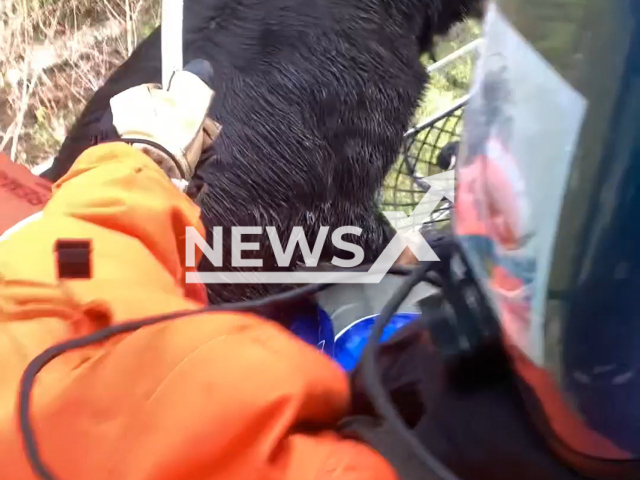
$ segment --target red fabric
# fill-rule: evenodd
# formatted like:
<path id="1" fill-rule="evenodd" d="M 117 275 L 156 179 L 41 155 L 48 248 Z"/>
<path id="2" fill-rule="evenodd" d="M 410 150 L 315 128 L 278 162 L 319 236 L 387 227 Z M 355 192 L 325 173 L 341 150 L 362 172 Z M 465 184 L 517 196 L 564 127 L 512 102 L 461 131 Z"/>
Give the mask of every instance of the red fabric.
<path id="1" fill-rule="evenodd" d="M 34 175 L 25 166 L 14 163 L 0 151 L 0 234 L 20 221 L 41 210 L 51 197 L 51 190 L 52 186 L 50 182 Z"/>

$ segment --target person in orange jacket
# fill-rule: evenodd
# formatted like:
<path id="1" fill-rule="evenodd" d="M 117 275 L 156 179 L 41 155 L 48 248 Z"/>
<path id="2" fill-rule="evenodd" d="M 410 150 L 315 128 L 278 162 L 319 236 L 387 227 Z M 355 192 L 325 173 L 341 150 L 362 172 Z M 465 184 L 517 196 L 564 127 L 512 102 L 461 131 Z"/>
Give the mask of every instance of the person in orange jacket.
<path id="1" fill-rule="evenodd" d="M 17 230 L 0 243 L 0 476 L 4 480 L 104 480 L 353 479 L 395 480 L 397 474 L 387 461 L 367 444 L 341 437 L 333 428 L 350 410 L 350 392 L 347 374 L 329 358 L 273 322 L 242 312 L 199 313 L 204 298 L 185 284 L 185 228 L 191 225 L 204 235 L 198 207 L 177 187 L 190 179 L 203 147 L 215 139 L 218 126 L 205 118 L 213 93 L 202 79 L 211 73 L 208 64 L 195 62 L 175 74 L 167 91 L 155 85 L 143 85 L 124 92 L 111 100 L 112 123 L 120 139 L 89 148 L 53 188 L 53 194 L 39 218 Z M 38 372 L 28 366 L 43 353 L 69 340 L 65 349 Z M 181 317 L 128 330 L 133 320 L 184 310 Z"/>

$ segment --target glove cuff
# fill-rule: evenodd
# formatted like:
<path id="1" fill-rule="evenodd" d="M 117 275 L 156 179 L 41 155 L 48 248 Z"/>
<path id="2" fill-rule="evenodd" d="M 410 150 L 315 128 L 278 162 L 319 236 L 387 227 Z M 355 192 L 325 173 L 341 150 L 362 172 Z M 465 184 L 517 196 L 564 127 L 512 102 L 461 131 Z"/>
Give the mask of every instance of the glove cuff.
<path id="1" fill-rule="evenodd" d="M 163 146 L 151 140 L 140 138 L 127 138 L 121 140 L 141 151 L 151 158 L 171 179 L 185 180 L 189 181 L 191 177 L 191 172 L 186 172 L 177 158 Z"/>

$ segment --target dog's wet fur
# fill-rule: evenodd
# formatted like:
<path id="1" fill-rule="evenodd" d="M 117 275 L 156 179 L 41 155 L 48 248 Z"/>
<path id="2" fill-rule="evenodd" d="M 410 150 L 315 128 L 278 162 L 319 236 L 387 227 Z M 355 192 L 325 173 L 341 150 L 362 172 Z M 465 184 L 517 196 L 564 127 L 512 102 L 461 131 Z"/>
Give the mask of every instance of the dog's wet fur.
<path id="1" fill-rule="evenodd" d="M 375 260 L 395 232 L 378 211 L 375 201 L 385 178 L 395 161 L 404 135 L 428 78 L 419 58 L 433 48 L 435 36 L 445 34 L 452 26 L 470 16 L 480 16 L 483 0 L 186 0 L 184 18 L 184 61 L 202 57 L 211 63 L 215 72 L 214 87 L 216 94 L 210 115 L 224 127 L 214 147 L 205 153 L 192 186 L 207 185 L 199 200 L 210 243 L 212 226 L 224 226 L 224 266 L 218 270 L 230 271 L 230 227 L 234 225 L 275 226 L 286 243 L 293 226 L 302 226 L 312 246 L 321 225 L 330 226 L 330 232 L 341 226 L 358 226 L 363 230 L 359 237 L 344 235 L 344 239 L 361 245 L 365 252 L 364 264 Z M 87 147 L 108 107 L 109 98 L 124 90 L 146 82 L 161 83 L 160 30 L 156 29 L 93 95 L 63 144 L 52 168 L 44 176 L 57 181 Z M 274 285 L 209 285 L 209 302 L 236 301 L 260 297 L 286 287 Z M 260 239 L 260 251 L 243 251 L 243 258 L 263 258 L 263 270 L 279 270 L 265 233 Z M 335 248 L 327 239 L 320 262 L 330 262 L 334 255 L 348 260 L 353 255 Z M 215 270 L 205 257 L 200 266 L 202 272 Z M 304 261 L 297 247 L 292 264 Z M 249 234 L 242 241 L 256 241 Z"/>

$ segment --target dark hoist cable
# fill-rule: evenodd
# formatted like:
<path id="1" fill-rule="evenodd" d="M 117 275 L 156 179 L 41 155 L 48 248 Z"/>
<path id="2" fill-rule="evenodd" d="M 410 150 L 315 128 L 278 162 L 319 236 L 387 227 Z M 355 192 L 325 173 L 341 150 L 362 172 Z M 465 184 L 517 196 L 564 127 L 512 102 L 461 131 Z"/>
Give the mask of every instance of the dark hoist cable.
<path id="1" fill-rule="evenodd" d="M 211 312 L 230 311 L 253 311 L 262 307 L 279 303 L 283 304 L 304 297 L 313 295 L 330 287 L 335 284 L 311 284 L 290 291 L 251 301 L 209 306 L 199 309 L 173 312 L 167 314 L 144 318 L 107 327 L 91 334 L 70 340 L 50 347 L 31 361 L 25 370 L 21 379 L 18 402 L 19 424 L 26 455 L 32 470 L 43 480 L 63 480 L 55 475 L 42 459 L 31 420 L 32 391 L 37 374 L 50 362 L 64 353 L 101 342 L 120 334 L 132 332 L 144 327 L 170 321 Z M 429 451 L 420 442 L 407 427 L 396 410 L 390 397 L 383 385 L 380 370 L 377 363 L 376 354 L 383 331 L 398 309 L 416 285 L 423 281 L 431 283 L 427 276 L 435 262 L 427 262 L 413 268 L 393 267 L 389 273 L 408 277 L 384 307 L 375 322 L 371 336 L 364 351 L 361 363 L 364 372 L 365 386 L 379 414 L 386 419 L 409 449 L 414 452 L 431 476 L 425 478 L 436 480 L 460 480 Z"/>
<path id="2" fill-rule="evenodd" d="M 48 364 L 56 358 L 67 352 L 102 342 L 118 335 L 135 331 L 148 326 L 212 312 L 231 311 L 255 311 L 268 305 L 283 304 L 302 298 L 314 295 L 334 285 L 330 283 L 324 284 L 312 284 L 256 300 L 209 306 L 197 309 L 179 311 L 139 319 L 110 326 L 87 335 L 69 340 L 50 347 L 33 359 L 26 368 L 21 378 L 18 399 L 19 426 L 25 451 L 29 464 L 38 477 L 44 480 L 67 480 L 56 476 L 42 458 L 31 420 L 32 393 L 37 374 Z M 376 323 L 369 347 L 365 354 L 368 359 L 379 342 L 380 335 L 387 323 L 415 285 L 424 279 L 432 264 L 428 263 L 417 267 L 391 267 L 389 274 L 408 276 L 407 284 L 402 285 L 390 301 L 384 308 Z M 380 398 L 381 414 L 386 415 L 387 408 L 393 409 L 393 405 L 387 405 L 388 396 L 384 396 Z M 375 360 L 368 368 L 369 373 L 373 372 L 374 376 L 380 377 L 379 371 Z M 364 265 L 350 271 L 361 271 L 365 276 L 370 265 Z M 441 475 L 442 480 L 457 480 L 453 476 Z M 443 472 L 447 469 L 443 466 L 432 469 L 436 472 Z M 381 385 L 379 377 L 377 382 Z"/>

